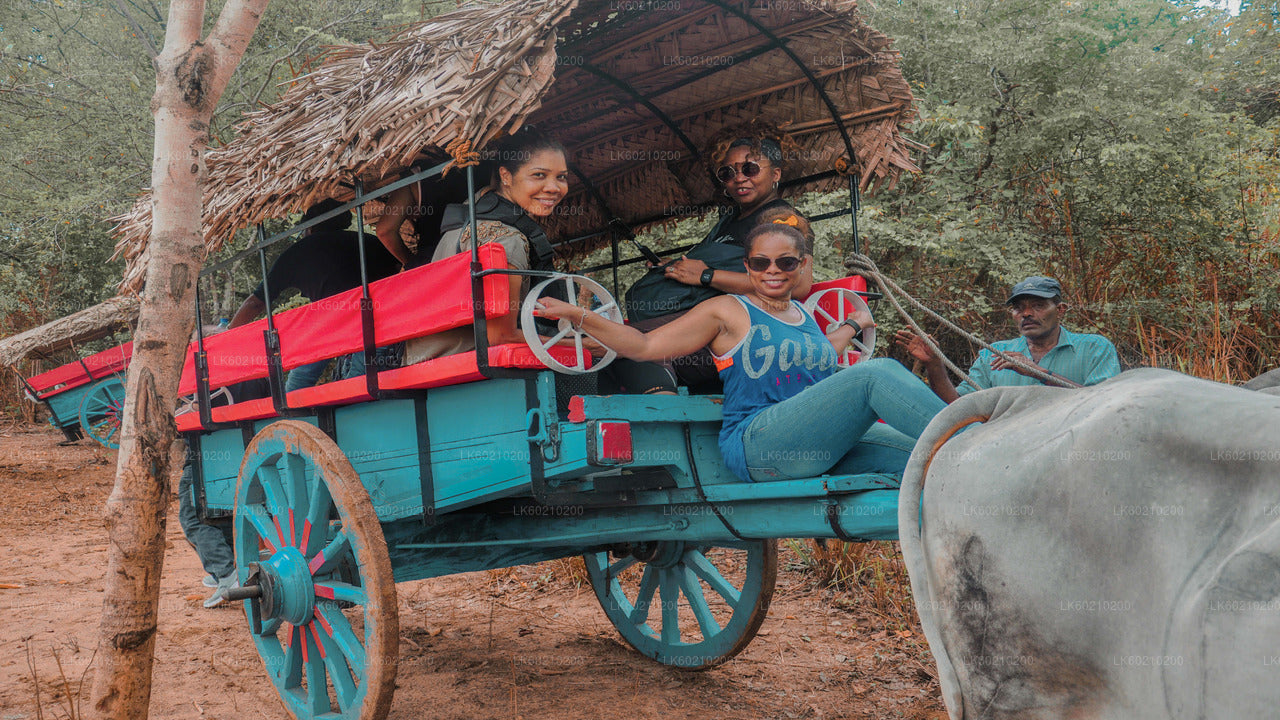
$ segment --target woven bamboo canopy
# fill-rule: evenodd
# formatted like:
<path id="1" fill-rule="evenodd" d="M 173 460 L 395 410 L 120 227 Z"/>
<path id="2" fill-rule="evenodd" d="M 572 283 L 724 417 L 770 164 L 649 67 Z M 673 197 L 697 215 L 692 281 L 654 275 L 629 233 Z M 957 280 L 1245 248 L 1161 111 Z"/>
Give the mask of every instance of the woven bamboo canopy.
<path id="1" fill-rule="evenodd" d="M 818 176 L 788 192 L 845 187 L 849 181 L 833 172 L 837 167 L 858 174 L 863 190 L 893 185 L 902 171 L 915 171 L 908 151 L 919 146 L 904 137 L 902 127 L 911 119 L 913 98 L 886 37 L 861 22 L 853 0 L 519 0 L 504 3 L 471 5 L 409 28 L 386 42 L 333 49 L 318 70 L 295 81 L 278 103 L 246 116 L 237 139 L 209 152 L 204 228 L 208 250 L 216 250 L 235 230 L 301 210 L 323 198 L 352 199 L 357 180 L 370 190 L 392 181 L 408 168 L 448 160 L 464 148 L 477 149 L 528 122 L 565 143 L 576 175 L 552 225 L 552 240 L 576 237 L 604 228 L 612 217 L 638 227 L 716 203 L 718 190 L 702 157 L 708 139 L 723 128 L 752 121 L 784 125 L 800 147 L 786 162 L 787 178 Z M 120 221 L 118 250 L 128 261 L 123 290 L 136 291 L 141 286 L 151 214 L 149 193 Z"/>

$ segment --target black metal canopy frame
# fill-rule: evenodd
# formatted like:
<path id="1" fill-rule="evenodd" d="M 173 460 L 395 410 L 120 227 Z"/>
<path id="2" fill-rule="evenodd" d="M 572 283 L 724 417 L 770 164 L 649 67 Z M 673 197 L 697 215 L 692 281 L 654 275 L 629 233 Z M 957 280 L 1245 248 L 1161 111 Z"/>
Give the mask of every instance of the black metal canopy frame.
<path id="1" fill-rule="evenodd" d="M 326 410 L 313 407 L 289 407 L 284 391 L 279 335 L 274 322 L 265 248 L 347 212 L 356 211 L 361 280 L 361 316 L 366 381 L 369 394 L 376 399 L 395 397 L 419 397 L 422 393 L 380 390 L 377 379 L 375 327 L 364 246 L 363 205 L 411 184 L 443 175 L 453 160 L 408 175 L 367 194 L 360 182 L 354 184 L 355 198 L 332 210 L 266 238 L 262 223 L 257 226 L 257 242 L 248 248 L 202 270 L 201 277 L 226 269 L 256 253 L 263 276 L 267 323 L 264 338 L 268 361 L 268 376 L 274 408 L 282 416 L 313 415 Z M 613 262 L 585 269 L 587 273 L 613 268 L 613 294 L 619 294 L 617 270 L 620 266 L 646 261 L 652 262 L 686 251 L 691 245 L 656 253 L 638 243 L 629 225 L 618 217 L 594 183 L 580 168 L 571 164 L 570 168 L 606 218 L 604 227 L 557 243 L 556 247 L 571 246 L 609 233 Z M 782 52 L 802 72 L 827 109 L 843 141 L 851 167 L 855 159 L 852 140 L 837 107 L 814 74 L 784 40 L 741 9 L 721 0 L 704 0 L 747 23 L 769 42 L 736 56 L 734 60 L 746 60 L 774 50 Z M 530 377 L 534 372 L 490 367 L 489 360 L 483 279 L 490 275 L 522 275 L 549 277 L 555 273 L 481 268 L 477 243 L 471 243 L 471 272 L 473 300 L 473 326 L 478 368 L 484 377 Z M 627 81 L 584 61 L 579 67 L 613 86 L 636 106 L 642 107 L 671 131 L 699 164 L 703 164 L 701 151 L 671 117 L 655 104 L 653 99 L 679 86 L 665 86 L 647 95 Z M 210 414 L 208 365 L 201 311 L 201 297 L 198 282 L 196 292 L 197 347 L 196 360 L 198 404 L 201 421 L 206 430 L 234 426 L 238 423 L 215 423 Z M 858 174 L 848 172 L 850 199 L 849 208 L 812 217 L 813 222 L 849 214 L 855 253 L 860 251 L 857 216 L 860 206 Z M 474 165 L 466 166 L 468 221 L 473 238 L 477 236 L 474 200 L 476 189 Z M 845 174 L 834 169 L 782 182 L 782 188 L 795 187 Z M 618 239 L 629 239 L 641 253 L 639 257 L 620 259 Z M 712 65 L 692 78 L 702 80 L 733 65 Z M 644 225 L 670 216 L 664 214 L 636 221 L 635 225 Z M 715 205 L 708 204 L 704 209 L 710 211 Z M 690 83 L 686 77 L 680 84 Z"/>

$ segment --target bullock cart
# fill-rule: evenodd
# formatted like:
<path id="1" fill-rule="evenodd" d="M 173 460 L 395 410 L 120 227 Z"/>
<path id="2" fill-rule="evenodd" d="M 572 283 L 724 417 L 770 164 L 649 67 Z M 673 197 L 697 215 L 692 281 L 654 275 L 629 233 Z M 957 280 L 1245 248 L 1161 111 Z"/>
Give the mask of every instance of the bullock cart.
<path id="1" fill-rule="evenodd" d="M 859 22 L 851 3 L 685 2 L 666 14 L 656 4 L 546 0 L 458 10 L 374 47 L 341 49 L 274 106 L 249 117 L 240 139 L 213 153 L 206 225 L 212 247 L 231 231 L 332 196 L 346 202 L 340 209 L 268 238 L 206 272 L 262 252 L 268 244 L 354 208 L 360 228 L 380 197 L 405 185 L 462 172 L 470 198 L 480 182 L 466 155 L 520 122 L 531 122 L 566 143 L 574 179 L 550 234 L 562 250 L 610 248 L 613 289 L 582 275 L 532 272 L 530 296 L 513 311 L 505 252 L 495 243 L 407 271 L 218 335 L 197 336 L 179 388 L 198 399 L 177 425 L 194 449 L 195 507 L 210 522 L 231 522 L 248 631 L 287 710 L 297 718 L 382 718 L 388 713 L 398 658 L 396 582 L 580 555 L 602 608 L 627 643 L 656 662 L 693 671 L 719 665 L 749 644 L 767 613 L 777 571 L 776 538 L 895 539 L 898 478 L 886 475 L 824 476 L 764 484 L 742 483 L 727 470 L 718 451 L 721 397 L 596 395 L 592 375 L 612 358 L 591 358 L 567 322 L 549 331 L 570 345 L 546 345 L 531 331 L 533 302 L 554 286 L 592 310 L 618 318 L 616 267 L 631 262 L 632 230 L 672 219 L 673 208 L 713 208 L 717 191 L 700 150 L 712 133 L 745 120 L 789 121 L 801 147 L 785 191 L 849 188 L 852 203 L 839 214 L 856 222 L 857 191 L 912 169 L 899 125 L 909 118 L 911 98 L 885 38 Z M 467 325 L 473 327 L 477 350 L 377 372 L 375 348 Z M 284 393 L 283 372 L 301 365 L 357 352 L 366 354 L 366 375 Z M 838 319 L 862 287 L 860 277 L 815 286 L 841 288 L 811 303 L 823 319 Z M 489 346 L 485 324 L 511 311 L 523 315 L 527 343 Z M 267 377 L 271 396 L 211 408 L 213 389 Z M 124 225 L 126 240 L 145 237 L 148 206 L 142 202 Z M 378 115 L 381 94 L 395 97 L 391 113 Z M 664 62 L 672 53 L 720 60 Z M 313 118 L 341 118 L 319 130 Z"/>
<path id="2" fill-rule="evenodd" d="M 5 339 L 0 344 L 0 362 L 11 367 L 21 382 L 27 398 L 44 406 L 48 411 L 50 424 L 62 431 L 69 442 L 86 436 L 109 448 L 117 448 L 124 396 L 124 377 L 132 352 L 132 342 L 123 342 L 96 353 L 79 357 L 78 346 L 125 332 L 136 313 L 136 302 L 126 298 L 114 298 L 108 301 Z M 28 377 L 21 370 L 22 361 L 31 358 L 65 357 L 67 351 L 78 356 L 76 360 Z"/>

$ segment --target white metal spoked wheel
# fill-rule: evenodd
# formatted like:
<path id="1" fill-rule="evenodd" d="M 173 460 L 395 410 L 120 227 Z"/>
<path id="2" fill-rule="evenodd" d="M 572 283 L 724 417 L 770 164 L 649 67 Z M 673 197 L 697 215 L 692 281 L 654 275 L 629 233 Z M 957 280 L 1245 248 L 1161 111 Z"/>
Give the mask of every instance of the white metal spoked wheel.
<path id="1" fill-rule="evenodd" d="M 825 333 L 829 333 L 852 314 L 853 309 L 870 311 L 864 299 L 855 292 L 844 288 L 829 288 L 816 293 L 805 300 L 804 307 L 814 318 Z M 839 365 L 845 367 L 850 366 L 864 359 L 869 359 L 873 356 L 876 339 L 875 327 L 864 328 L 860 335 L 854 337 L 850 346 L 839 354 Z"/>
<path id="2" fill-rule="evenodd" d="M 180 397 L 178 407 L 175 412 L 175 416 L 198 411 L 197 392 L 192 394 Z M 216 399 L 222 398 L 226 401 L 224 404 L 232 404 L 234 401 L 229 389 L 225 387 L 214 389 L 210 394 L 211 406 Z"/>
<path id="3" fill-rule="evenodd" d="M 556 333 L 543 340 L 536 328 L 534 312 L 541 297 L 555 284 L 563 285 L 569 302 L 582 305 L 582 299 L 579 295 L 581 288 L 589 291 L 591 297 L 585 299 L 587 310 L 614 322 L 622 323 L 622 315 L 617 303 L 608 291 L 597 282 L 579 275 L 558 274 L 535 285 L 525 299 L 521 308 L 521 326 L 526 341 L 533 352 L 550 369 L 566 374 L 582 374 L 597 371 L 608 365 L 616 356 L 616 352 L 609 350 L 588 367 L 587 352 L 582 339 L 591 335 L 578 329 L 570 319 L 556 320 Z M 564 364 L 551 355 L 548 349 L 567 339 L 572 339 L 576 362 L 572 365 Z"/>

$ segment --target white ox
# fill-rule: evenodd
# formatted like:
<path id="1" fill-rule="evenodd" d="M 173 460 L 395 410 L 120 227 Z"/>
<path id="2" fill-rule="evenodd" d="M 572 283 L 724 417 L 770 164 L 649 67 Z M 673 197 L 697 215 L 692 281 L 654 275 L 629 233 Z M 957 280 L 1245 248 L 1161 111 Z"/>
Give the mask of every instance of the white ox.
<path id="1" fill-rule="evenodd" d="M 964 397 L 937 416 L 917 444 L 905 474 L 899 507 L 902 548 L 923 629 L 937 662 L 944 701 L 953 720 L 1146 719 L 1236 719 L 1280 717 L 1280 398 L 1160 370 L 1135 370 L 1092 388 L 1069 390 L 1041 387 L 998 388 Z"/>

